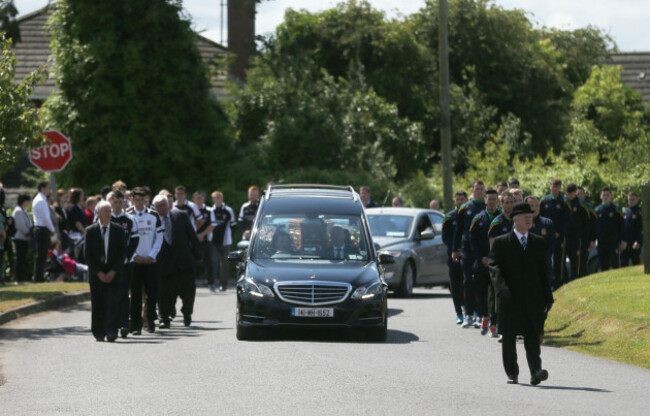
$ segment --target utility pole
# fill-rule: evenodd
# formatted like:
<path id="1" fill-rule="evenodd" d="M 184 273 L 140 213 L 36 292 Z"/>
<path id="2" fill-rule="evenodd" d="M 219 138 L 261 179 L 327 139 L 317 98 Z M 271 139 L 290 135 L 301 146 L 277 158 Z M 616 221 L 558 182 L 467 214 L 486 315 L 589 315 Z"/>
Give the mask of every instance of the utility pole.
<path id="1" fill-rule="evenodd" d="M 451 142 L 450 107 L 449 78 L 448 30 L 447 9 L 447 0 L 439 0 L 439 13 L 440 17 L 439 26 L 439 64 L 440 86 L 441 135 L 442 164 L 443 182 L 443 200 L 444 211 L 452 210 L 454 205 L 452 177 Z"/>
<path id="2" fill-rule="evenodd" d="M 220 5 L 220 21 L 221 19 L 220 26 L 220 43 L 223 47 L 224 43 L 224 12 L 227 0 L 221 0 Z"/>

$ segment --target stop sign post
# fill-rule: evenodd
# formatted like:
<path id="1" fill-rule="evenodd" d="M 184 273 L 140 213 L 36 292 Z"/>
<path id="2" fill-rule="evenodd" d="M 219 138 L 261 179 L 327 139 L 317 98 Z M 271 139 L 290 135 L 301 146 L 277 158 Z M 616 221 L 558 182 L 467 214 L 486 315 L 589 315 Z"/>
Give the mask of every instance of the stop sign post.
<path id="1" fill-rule="evenodd" d="M 45 172 L 50 172 L 51 181 L 53 190 L 56 190 L 54 178 L 54 172 L 62 171 L 72 158 L 72 152 L 70 140 L 57 130 L 44 131 L 43 134 L 48 140 L 48 144 L 29 150 L 29 159 L 32 164 Z"/>

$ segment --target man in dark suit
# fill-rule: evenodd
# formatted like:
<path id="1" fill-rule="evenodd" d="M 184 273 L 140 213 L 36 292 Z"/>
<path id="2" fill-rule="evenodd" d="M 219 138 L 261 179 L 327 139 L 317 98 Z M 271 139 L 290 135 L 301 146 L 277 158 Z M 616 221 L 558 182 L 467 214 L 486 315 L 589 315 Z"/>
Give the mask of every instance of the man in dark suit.
<path id="1" fill-rule="evenodd" d="M 544 329 L 545 318 L 553 303 L 553 298 L 549 280 L 545 256 L 546 244 L 542 237 L 529 232 L 533 225 L 533 211 L 527 202 L 516 204 L 512 212 L 514 227 L 512 231 L 495 239 L 489 255 L 488 263 L 491 277 L 497 298 L 498 328 L 503 337 L 502 342 L 502 355 L 504 367 L 508 378 L 508 383 L 514 384 L 518 383 L 518 369 L 516 347 L 516 335 L 523 335 L 527 360 L 531 375 L 531 384 L 536 385 L 548 378 L 547 370 L 542 369 L 540 344 Z"/>
<path id="2" fill-rule="evenodd" d="M 157 262 L 159 269 L 159 298 L 160 328 L 170 328 L 171 317 L 174 313 L 176 297 L 180 296 L 183 303 L 181 311 L 184 316 L 184 326 L 190 326 L 196 290 L 193 272 L 195 260 L 200 258 L 199 245 L 196 233 L 187 214 L 179 210 L 170 210 L 169 201 L 165 196 L 159 195 L 154 198 L 154 206 L 160 217 L 164 229 L 162 246 L 157 258 Z"/>
<path id="3" fill-rule="evenodd" d="M 348 241 L 348 237 L 345 230 L 339 226 L 333 226 L 330 232 L 331 245 L 322 250 L 321 257 L 325 259 L 348 259 L 348 255 L 359 254 L 359 250 Z"/>
<path id="4" fill-rule="evenodd" d="M 98 218 L 98 222 L 86 228 L 85 256 L 89 269 L 89 280 L 91 292 L 91 330 L 97 341 L 103 341 L 105 337 L 109 342 L 114 342 L 117 337 L 118 323 L 118 302 L 120 278 L 123 268 L 126 248 L 124 231 L 117 225 L 111 222 L 111 204 L 103 200 L 96 207 Z"/>

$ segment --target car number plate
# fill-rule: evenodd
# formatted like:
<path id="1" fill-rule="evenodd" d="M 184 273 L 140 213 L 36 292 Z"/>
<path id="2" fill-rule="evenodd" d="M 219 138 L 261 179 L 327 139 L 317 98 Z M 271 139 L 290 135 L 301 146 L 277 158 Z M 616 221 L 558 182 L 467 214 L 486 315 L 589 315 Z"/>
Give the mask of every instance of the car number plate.
<path id="1" fill-rule="evenodd" d="M 291 309 L 291 315 L 295 317 L 303 317 L 326 318 L 330 318 L 334 317 L 334 308 L 299 308 L 295 307 Z"/>

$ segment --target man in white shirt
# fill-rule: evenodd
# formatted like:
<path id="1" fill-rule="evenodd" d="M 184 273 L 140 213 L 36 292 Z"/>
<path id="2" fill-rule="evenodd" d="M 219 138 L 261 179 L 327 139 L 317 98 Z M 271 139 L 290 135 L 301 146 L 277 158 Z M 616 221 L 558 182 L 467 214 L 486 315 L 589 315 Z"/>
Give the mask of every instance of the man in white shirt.
<path id="1" fill-rule="evenodd" d="M 34 237 L 36 240 L 36 257 L 34 265 L 34 275 L 33 280 L 36 282 L 44 282 L 44 266 L 48 255 L 48 251 L 51 243 L 51 238 L 55 233 L 56 230 L 52 221 L 47 199 L 51 193 L 51 186 L 49 181 L 42 181 L 38 183 L 38 193 L 33 201 L 32 208 L 35 229 L 34 232 Z"/>

